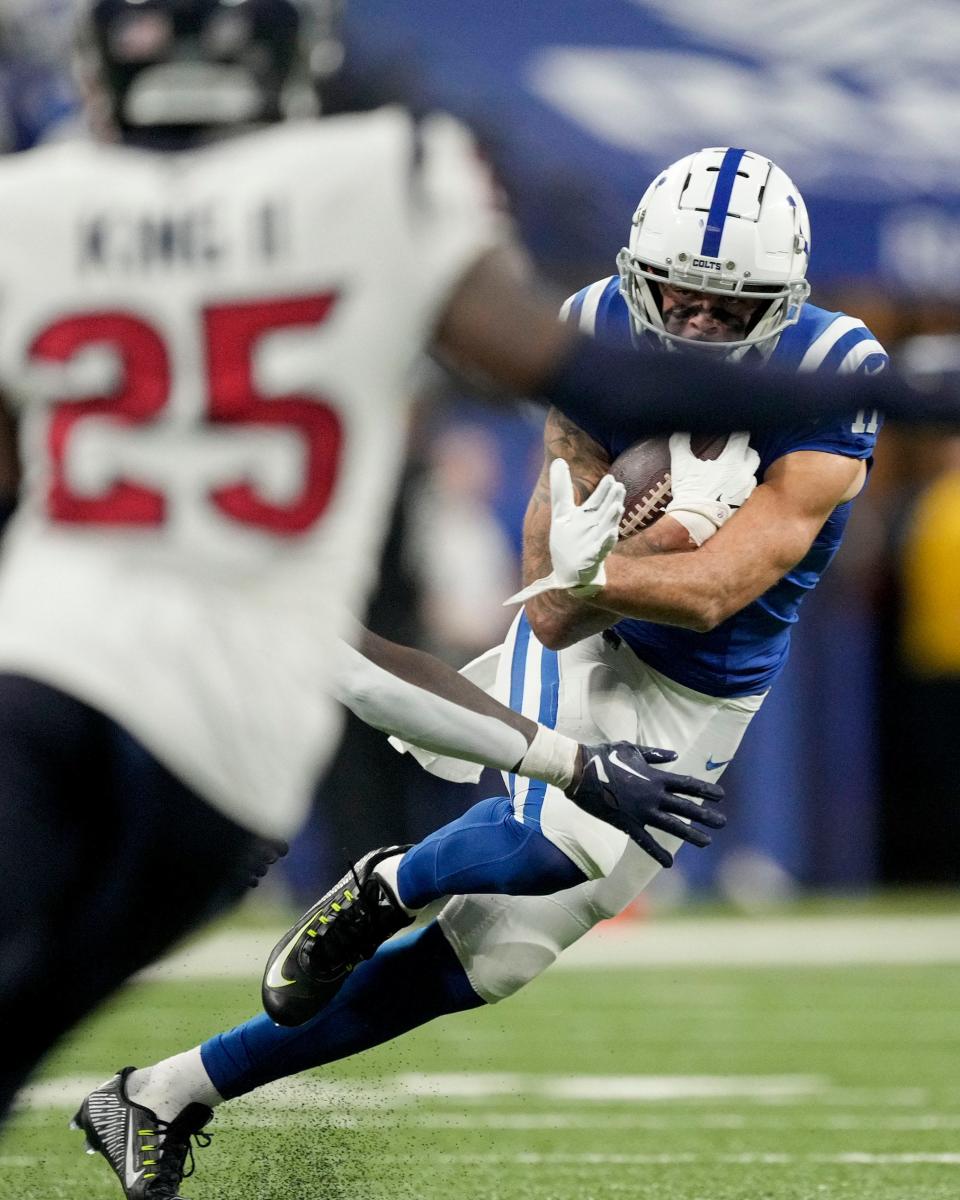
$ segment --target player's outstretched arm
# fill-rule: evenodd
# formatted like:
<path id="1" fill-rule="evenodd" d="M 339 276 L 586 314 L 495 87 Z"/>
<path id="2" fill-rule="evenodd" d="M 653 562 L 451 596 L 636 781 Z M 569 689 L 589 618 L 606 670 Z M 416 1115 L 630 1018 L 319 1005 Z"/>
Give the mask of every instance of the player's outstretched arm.
<path id="1" fill-rule="evenodd" d="M 636 353 L 599 344 L 557 319 L 557 301 L 538 290 L 519 250 L 507 247 L 488 252 L 464 276 L 448 304 L 437 329 L 437 344 L 449 358 L 481 373 L 511 393 L 544 398 L 575 422 L 602 421 L 607 428 L 635 439 L 639 434 L 670 433 L 678 429 L 709 433 L 776 428 L 784 423 L 843 416 L 861 409 L 879 409 L 892 420 L 960 425 L 960 388 L 955 381 L 940 382 L 921 392 L 890 370 L 876 375 L 808 375 L 726 364 L 681 354 L 652 354 L 644 360 L 643 378 L 638 375 Z"/>
<path id="2" fill-rule="evenodd" d="M 583 746 L 508 709 L 440 661 L 427 654 L 387 641 L 363 630 L 359 651 L 344 644 L 336 688 L 338 698 L 360 717 L 377 728 L 439 754 L 458 757 L 560 786 L 580 808 L 626 832 L 662 865 L 669 866 L 673 858 L 651 836 L 649 829 L 661 830 L 699 847 L 708 845 L 711 837 L 700 827 L 721 828 L 726 818 L 713 807 L 701 810 L 696 800 L 716 802 L 724 795 L 715 785 L 658 770 L 654 765 L 674 760 L 675 752 L 623 743 Z"/>
<path id="3" fill-rule="evenodd" d="M 343 643 L 334 685 L 334 695 L 359 718 L 383 732 L 435 754 L 457 758 L 533 778 L 567 789 L 579 776 L 582 759 L 579 743 L 508 709 L 443 662 L 426 653 L 393 643 L 364 630 L 357 650 Z"/>

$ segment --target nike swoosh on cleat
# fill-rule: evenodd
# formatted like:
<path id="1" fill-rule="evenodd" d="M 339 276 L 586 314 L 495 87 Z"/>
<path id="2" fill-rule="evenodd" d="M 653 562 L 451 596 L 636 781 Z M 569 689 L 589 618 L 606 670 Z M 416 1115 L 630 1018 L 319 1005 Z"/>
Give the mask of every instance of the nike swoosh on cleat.
<path id="1" fill-rule="evenodd" d="M 266 976 L 265 984 L 273 990 L 292 985 L 297 980 L 288 980 L 282 973 L 282 966 L 300 938 L 312 925 L 317 915 L 309 919 L 302 926 L 292 937 L 279 955 L 275 957 Z"/>
<path id="2" fill-rule="evenodd" d="M 705 766 L 707 770 L 717 770 L 729 764 L 733 760 L 723 760 L 719 762 L 714 762 L 711 755 L 706 762 Z"/>
<path id="3" fill-rule="evenodd" d="M 616 766 L 625 772 L 644 780 L 649 781 L 650 777 L 642 774 L 630 766 L 619 759 L 617 751 L 613 751 L 609 756 L 609 760 L 612 765 Z"/>

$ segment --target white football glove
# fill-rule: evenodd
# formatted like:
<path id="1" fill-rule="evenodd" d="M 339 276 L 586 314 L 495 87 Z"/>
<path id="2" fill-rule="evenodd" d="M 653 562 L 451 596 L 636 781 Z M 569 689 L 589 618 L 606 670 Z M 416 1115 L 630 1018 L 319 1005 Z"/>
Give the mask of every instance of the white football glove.
<path id="1" fill-rule="evenodd" d="M 575 503 L 573 485 L 567 461 L 557 458 L 550 466 L 551 511 L 550 550 L 553 569 L 549 575 L 538 580 L 505 601 L 505 605 L 523 602 L 546 591 L 561 589 L 583 598 L 595 595 L 606 582 L 603 561 L 617 541 L 619 523 L 624 511 L 625 488 L 610 475 L 604 476 L 592 494 L 579 507 Z"/>
<path id="2" fill-rule="evenodd" d="M 700 546 L 720 528 L 746 500 L 757 485 L 756 474 L 760 463 L 759 454 L 749 446 L 749 433 L 732 433 L 718 458 L 711 460 L 700 459 L 692 452 L 690 434 L 674 433 L 669 440 L 671 463 L 671 483 L 672 499 L 664 511 L 685 526 L 694 542 Z"/>

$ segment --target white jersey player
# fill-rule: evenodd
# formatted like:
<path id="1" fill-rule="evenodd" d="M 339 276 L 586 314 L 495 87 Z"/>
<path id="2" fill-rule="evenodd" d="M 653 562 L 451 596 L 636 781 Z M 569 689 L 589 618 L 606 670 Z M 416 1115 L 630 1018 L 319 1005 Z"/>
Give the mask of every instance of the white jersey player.
<path id="1" fill-rule="evenodd" d="M 363 608 L 373 577 L 404 446 L 412 367 L 454 282 L 503 235 L 469 138 L 452 121 L 438 117 L 417 128 L 400 109 L 333 121 L 291 122 L 192 154 L 164 155 L 77 141 L 11 161 L 0 175 L 1 286 L 0 377 L 17 400 L 27 472 L 0 573 L 0 669 L 20 671 L 81 696 L 118 720 L 225 815 L 266 835 L 287 836 L 300 824 L 309 790 L 337 738 L 337 710 L 319 687 L 350 613 Z M 150 686 L 130 688 L 133 672 Z"/>

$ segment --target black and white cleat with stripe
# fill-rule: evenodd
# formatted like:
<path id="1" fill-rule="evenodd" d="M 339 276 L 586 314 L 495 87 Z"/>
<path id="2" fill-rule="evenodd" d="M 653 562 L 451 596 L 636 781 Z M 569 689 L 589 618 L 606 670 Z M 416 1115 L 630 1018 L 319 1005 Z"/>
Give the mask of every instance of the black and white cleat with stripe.
<path id="1" fill-rule="evenodd" d="M 162 1121 L 150 1110 L 131 1101 L 126 1090 L 126 1081 L 135 1068 L 127 1067 L 84 1099 L 70 1126 L 86 1134 L 86 1149 L 89 1154 L 101 1154 L 115 1172 L 127 1200 L 186 1200 L 177 1190 L 183 1179 L 194 1173 L 192 1138 L 201 1148 L 209 1145 L 211 1136 L 201 1131 L 214 1115 L 208 1106 L 191 1103 L 170 1122 Z"/>

